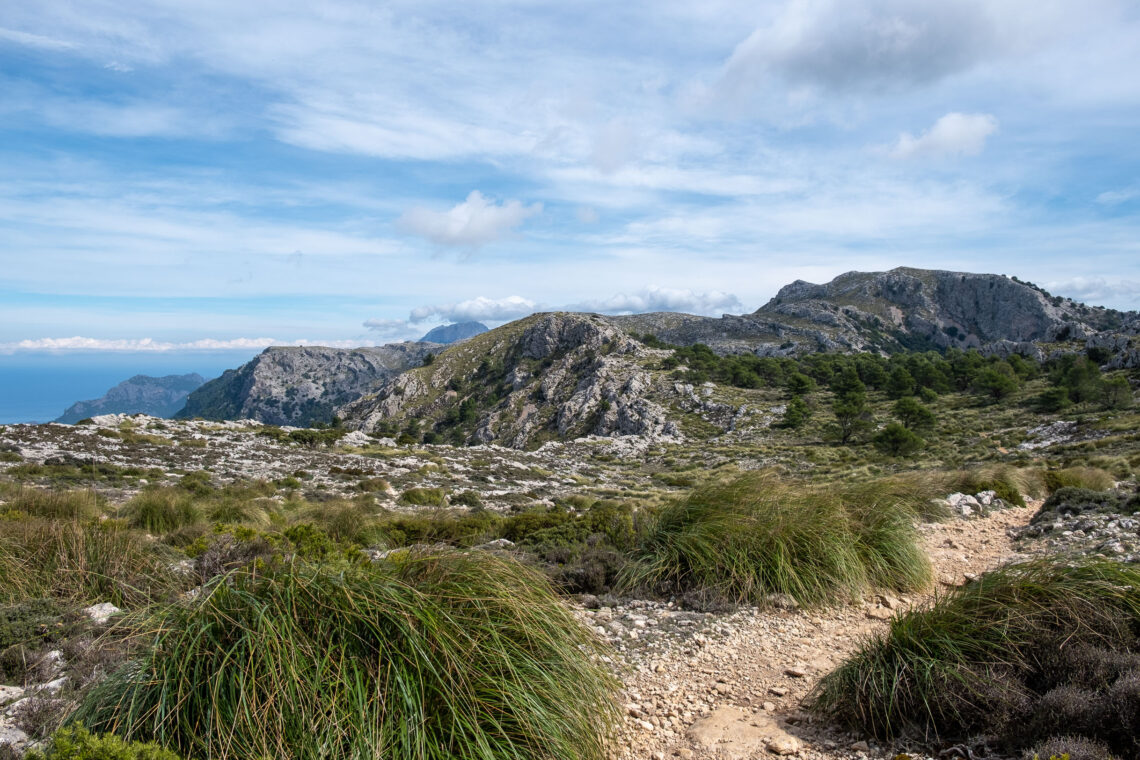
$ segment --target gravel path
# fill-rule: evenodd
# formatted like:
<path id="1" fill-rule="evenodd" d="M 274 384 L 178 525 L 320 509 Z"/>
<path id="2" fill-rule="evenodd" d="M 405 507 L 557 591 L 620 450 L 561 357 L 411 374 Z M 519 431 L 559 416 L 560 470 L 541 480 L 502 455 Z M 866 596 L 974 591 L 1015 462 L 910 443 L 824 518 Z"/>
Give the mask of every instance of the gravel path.
<path id="1" fill-rule="evenodd" d="M 625 666 L 624 721 L 613 758 L 702 758 L 739 759 L 786 755 L 808 760 L 892 757 L 903 748 L 874 746 L 815 723 L 799 707 L 802 697 L 868 634 L 884 628 L 893 613 L 929 599 L 934 591 L 903 597 L 883 595 L 845 606 L 808 610 L 743 609 L 727 616 L 688 612 L 660 604 L 638 603 L 583 611 L 584 616 L 614 643 Z M 1041 502 L 1023 508 L 1011 508 L 980 518 L 923 526 L 925 544 L 934 565 L 936 587 L 944 588 L 1017 558 L 1009 532 L 1027 523 Z"/>

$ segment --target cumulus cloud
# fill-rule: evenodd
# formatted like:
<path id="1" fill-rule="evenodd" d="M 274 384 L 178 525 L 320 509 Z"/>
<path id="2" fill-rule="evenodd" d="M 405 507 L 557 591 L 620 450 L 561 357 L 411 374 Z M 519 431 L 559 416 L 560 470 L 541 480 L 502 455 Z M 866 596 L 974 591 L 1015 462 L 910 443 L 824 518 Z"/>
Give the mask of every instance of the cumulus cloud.
<path id="1" fill-rule="evenodd" d="M 1112 306 L 1124 309 L 1137 309 L 1140 305 L 1140 281 L 1125 279 L 1110 279 L 1103 277 L 1077 277 L 1066 280 L 1046 282 L 1043 287 L 1051 293 L 1094 305 Z"/>
<path id="2" fill-rule="evenodd" d="M 933 82 L 968 68 L 987 55 L 994 47 L 995 33 L 982 2 L 923 3 L 910 0 L 793 0 L 773 22 L 758 28 L 736 48 L 724 68 L 721 86 L 738 92 L 774 74 L 795 85 L 806 85 L 828 90 L 879 89 Z"/>
<path id="3" fill-rule="evenodd" d="M 527 206 L 517 200 L 508 200 L 498 204 L 482 195 L 478 190 L 473 190 L 462 203 L 442 212 L 420 207 L 410 209 L 401 216 L 398 223 L 403 230 L 419 235 L 438 245 L 453 247 L 477 247 L 494 241 L 506 235 L 519 226 L 528 218 L 542 212 L 542 203 L 537 203 Z"/>
<path id="4" fill-rule="evenodd" d="M 727 312 L 740 312 L 743 308 L 738 298 L 730 293 L 719 291 L 694 291 L 690 289 L 674 289 L 651 286 L 635 294 L 620 293 L 606 299 L 585 301 L 570 307 L 575 310 L 596 312 L 610 314 L 622 314 L 667 311 L 703 314 L 717 314 Z"/>
<path id="5" fill-rule="evenodd" d="M 907 133 L 902 133 L 890 151 L 892 157 L 902 159 L 929 156 L 977 155 L 984 149 L 987 138 L 998 130 L 998 120 L 990 114 L 967 114 L 952 112 L 940 117 L 931 128 L 917 137 Z"/>
<path id="6" fill-rule="evenodd" d="M 290 345 L 295 346 L 325 346 L 343 348 L 355 347 L 358 343 L 351 341 L 315 341 L 300 339 L 285 341 L 269 338 L 204 339 L 187 342 L 175 342 L 157 341 L 150 338 L 128 339 L 105 339 L 75 336 L 63 338 L 42 338 L 0 343 L 0 353 L 10 353 L 28 351 L 89 351 L 144 352 L 254 350 L 274 346 Z"/>
<path id="7" fill-rule="evenodd" d="M 480 321 L 503 321 L 521 318 L 539 310 L 539 304 L 529 299 L 515 295 L 493 300 L 482 296 L 452 304 L 421 306 L 412 310 L 409 317 L 409 322 L 418 323 L 431 319 L 436 319 L 447 322 Z"/>

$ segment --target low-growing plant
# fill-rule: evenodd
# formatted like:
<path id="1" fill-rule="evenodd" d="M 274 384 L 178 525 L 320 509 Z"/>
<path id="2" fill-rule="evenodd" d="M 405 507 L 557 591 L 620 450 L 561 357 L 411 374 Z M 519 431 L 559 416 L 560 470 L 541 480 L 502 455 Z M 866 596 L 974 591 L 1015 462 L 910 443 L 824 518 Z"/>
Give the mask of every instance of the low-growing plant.
<path id="1" fill-rule="evenodd" d="M 152 742 L 129 742 L 113 735 L 96 736 L 87 731 L 82 725 L 63 728 L 56 732 L 42 749 L 34 748 L 24 756 L 24 760 L 180 760 L 180 756 Z"/>
<path id="2" fill-rule="evenodd" d="M 1009 752 L 1027 748 L 1057 731 L 1106 742 L 1112 751 L 1135 757 L 1139 748 L 1133 730 L 1140 709 L 1140 570 L 1111 560 L 1064 557 L 1042 559 L 993 571 L 891 621 L 889 630 L 872 638 L 819 684 L 809 699 L 809 706 L 848 727 L 884 739 L 905 731 L 944 742 L 975 736 L 989 737 Z"/>
<path id="3" fill-rule="evenodd" d="M 169 606 L 153 621 L 151 644 L 140 659 L 89 692 L 76 717 L 97 731 L 111 731 L 127 739 L 150 737 L 187 755 L 224 758 L 443 758 L 601 760 L 614 718 L 614 680 L 600 658 L 604 653 L 599 642 L 552 593 L 544 578 L 516 562 L 489 554 L 400 552 L 378 563 L 337 571 L 299 563 L 266 573 L 240 572 L 214 581 L 192 602 Z"/>
<path id="4" fill-rule="evenodd" d="M 52 490 L 33 488 L 21 488 L 9 501 L 7 507 L 31 516 L 59 520 L 91 519 L 99 513 L 99 500 L 95 491 L 83 490 Z"/>

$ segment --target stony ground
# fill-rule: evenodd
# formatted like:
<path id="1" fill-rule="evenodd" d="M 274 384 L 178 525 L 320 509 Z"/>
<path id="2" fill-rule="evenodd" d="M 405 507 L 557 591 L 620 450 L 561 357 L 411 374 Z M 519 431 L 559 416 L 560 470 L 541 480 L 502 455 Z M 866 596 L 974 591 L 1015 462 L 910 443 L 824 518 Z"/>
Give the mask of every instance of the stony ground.
<path id="1" fill-rule="evenodd" d="M 1010 533 L 1027 523 L 1041 502 L 1001 511 L 983 517 L 924 526 L 925 542 L 935 568 L 936 590 L 906 597 L 878 596 L 847 606 L 821 609 L 741 610 L 730 615 L 687 612 L 660 604 L 634 603 L 583 611 L 583 615 L 614 643 L 625 671 L 624 724 L 613 758 L 754 758 L 788 754 L 805 760 L 887 758 L 911 748 L 875 746 L 816 724 L 799 707 L 818 680 L 854 649 L 864 637 L 884 628 L 895 611 L 923 603 L 940 590 L 961 583 L 975 575 L 1024 556 L 1017 553 Z"/>

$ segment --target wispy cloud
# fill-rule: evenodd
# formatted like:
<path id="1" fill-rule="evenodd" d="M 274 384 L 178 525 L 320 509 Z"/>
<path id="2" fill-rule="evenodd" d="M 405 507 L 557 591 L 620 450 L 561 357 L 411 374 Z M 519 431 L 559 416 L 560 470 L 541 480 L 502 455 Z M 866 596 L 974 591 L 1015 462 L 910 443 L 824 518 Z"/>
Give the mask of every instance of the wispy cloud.
<path id="1" fill-rule="evenodd" d="M 421 207 L 412 208 L 400 218 L 398 226 L 411 233 L 421 236 L 438 245 L 453 247 L 475 248 L 502 238 L 521 225 L 528 218 L 541 213 L 542 203 L 526 205 L 517 200 L 509 200 L 499 203 L 482 195 L 478 190 L 473 190 L 464 201 L 445 211 L 436 211 Z"/>
<path id="2" fill-rule="evenodd" d="M 185 342 L 174 342 L 160 341 L 149 338 L 129 339 L 104 339 L 75 336 L 63 338 L 42 338 L 0 343 L 0 353 L 31 352 L 62 352 L 85 351 L 118 352 L 165 352 L 254 350 L 274 346 L 310 346 L 315 345 L 346 348 L 358 346 L 359 342 L 342 340 L 330 341 L 312 341 L 304 339 L 280 340 L 269 338 L 203 339 Z"/>
<path id="3" fill-rule="evenodd" d="M 73 43 L 42 35 L 0 27 L 0 40 L 29 47 L 51 50 L 69 50 L 76 47 Z"/>

